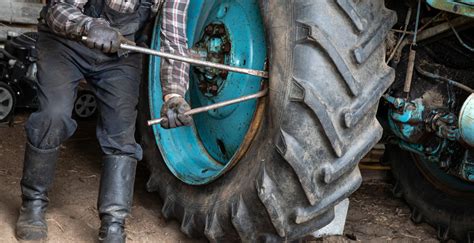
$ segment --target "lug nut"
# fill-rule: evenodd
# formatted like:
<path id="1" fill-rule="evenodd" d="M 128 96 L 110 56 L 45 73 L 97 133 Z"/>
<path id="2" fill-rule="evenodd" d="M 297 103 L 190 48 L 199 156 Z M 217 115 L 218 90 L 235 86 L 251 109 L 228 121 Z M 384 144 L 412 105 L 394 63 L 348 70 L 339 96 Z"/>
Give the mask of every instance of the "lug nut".
<path id="1" fill-rule="evenodd" d="M 218 91 L 218 86 L 216 85 L 212 85 L 210 88 L 209 92 L 214 95 L 216 95 Z"/>
<path id="2" fill-rule="evenodd" d="M 212 25 L 208 25 L 205 30 L 206 34 L 208 35 L 212 35 L 213 34 L 214 26 L 211 24 Z"/>
<path id="3" fill-rule="evenodd" d="M 222 47 L 222 51 L 225 53 L 229 53 L 231 49 L 231 43 L 229 42 L 225 42 Z"/>
<path id="4" fill-rule="evenodd" d="M 218 31 L 218 32 L 220 35 L 224 35 L 226 32 L 225 27 L 221 25 L 219 25 L 218 27 L 217 25 Z"/>
<path id="5" fill-rule="evenodd" d="M 220 77 L 223 79 L 227 79 L 228 75 L 228 71 L 224 70 L 223 69 L 220 73 Z"/>
<path id="6" fill-rule="evenodd" d="M 207 92 L 207 84 L 203 83 L 205 82 L 200 82 L 198 86 L 199 90 L 202 92 Z"/>

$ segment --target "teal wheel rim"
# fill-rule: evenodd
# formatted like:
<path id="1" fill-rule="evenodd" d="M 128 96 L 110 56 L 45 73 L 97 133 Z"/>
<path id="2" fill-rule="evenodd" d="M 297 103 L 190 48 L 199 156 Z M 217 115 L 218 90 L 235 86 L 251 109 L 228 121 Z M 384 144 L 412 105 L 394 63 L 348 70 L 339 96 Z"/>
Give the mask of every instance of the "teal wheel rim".
<path id="1" fill-rule="evenodd" d="M 234 166 L 246 151 L 253 137 L 261 120 L 263 101 L 253 100 L 200 114 L 194 116 L 194 126 L 168 130 L 164 129 L 158 125 L 153 127 L 156 143 L 159 148 L 165 163 L 173 174 L 185 183 L 193 185 L 202 185 L 212 182 Z M 230 41 L 231 45 L 226 47 L 226 53 L 219 60 L 223 63 L 234 66 L 263 70 L 266 57 L 266 47 L 263 23 L 257 0 L 224 0 L 220 1 L 202 0 L 191 0 L 187 20 L 187 31 L 190 48 L 200 46 L 204 42 L 209 44 L 209 52 L 219 50 L 224 42 Z M 218 74 L 212 81 L 204 82 L 207 88 L 212 83 L 214 90 L 211 95 L 207 89 L 203 89 L 203 72 L 209 75 L 218 71 L 192 67 L 190 75 L 190 87 L 186 98 L 193 108 L 200 107 L 247 95 L 256 93 L 262 89 L 262 82 L 261 78 L 243 74 L 233 73 Z M 149 89 L 150 109 L 152 117 L 159 117 L 163 102 L 160 81 L 160 58 L 153 56 L 150 60 L 149 77 Z M 209 26 L 225 26 L 225 39 L 206 38 Z M 152 49 L 160 49 L 160 21 L 156 20 L 152 42 Z"/>

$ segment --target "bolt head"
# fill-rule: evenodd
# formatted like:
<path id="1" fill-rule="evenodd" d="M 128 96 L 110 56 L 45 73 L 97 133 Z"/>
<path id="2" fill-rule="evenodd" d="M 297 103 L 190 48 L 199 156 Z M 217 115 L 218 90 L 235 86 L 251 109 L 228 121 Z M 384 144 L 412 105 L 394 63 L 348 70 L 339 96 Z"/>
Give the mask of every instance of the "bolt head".
<path id="1" fill-rule="evenodd" d="M 208 25 L 205 30 L 206 34 L 211 35 L 212 35 L 214 30 L 214 26 L 211 24 L 212 25 Z"/>
<path id="2" fill-rule="evenodd" d="M 216 85 L 212 85 L 210 88 L 209 92 L 213 95 L 217 95 L 218 90 L 218 86 Z"/>
<path id="3" fill-rule="evenodd" d="M 229 74 L 227 70 L 222 70 L 220 73 L 220 77 L 223 79 L 227 79 L 228 75 Z"/>
<path id="4" fill-rule="evenodd" d="M 226 32 L 225 27 L 222 25 L 220 25 L 216 28 L 218 28 L 218 32 L 220 35 L 224 35 Z"/>
<path id="5" fill-rule="evenodd" d="M 225 53 L 229 53 L 231 49 L 231 43 L 229 42 L 225 42 L 222 47 L 222 51 Z"/>

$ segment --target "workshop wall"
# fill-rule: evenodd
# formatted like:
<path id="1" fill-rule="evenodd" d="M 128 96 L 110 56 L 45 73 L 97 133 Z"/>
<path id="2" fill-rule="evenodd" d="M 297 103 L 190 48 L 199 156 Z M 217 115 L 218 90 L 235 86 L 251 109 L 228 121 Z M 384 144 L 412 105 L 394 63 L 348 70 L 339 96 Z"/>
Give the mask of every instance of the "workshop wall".
<path id="1" fill-rule="evenodd" d="M 0 43 L 5 41 L 9 32 L 14 33 L 20 34 L 26 32 L 32 31 L 36 31 L 37 20 L 42 7 L 46 0 L 0 0 Z"/>

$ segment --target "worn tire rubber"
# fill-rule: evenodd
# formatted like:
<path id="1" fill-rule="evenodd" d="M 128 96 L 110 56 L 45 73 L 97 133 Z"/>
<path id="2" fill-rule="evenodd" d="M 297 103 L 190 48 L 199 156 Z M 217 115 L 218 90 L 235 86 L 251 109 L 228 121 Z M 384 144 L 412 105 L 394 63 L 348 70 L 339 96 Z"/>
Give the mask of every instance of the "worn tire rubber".
<path id="1" fill-rule="evenodd" d="M 454 239 L 458 242 L 474 242 L 474 190 L 468 195 L 462 195 L 448 187 L 437 183 L 433 183 L 436 179 L 423 172 L 415 161 L 417 155 L 401 149 L 395 145 L 387 145 L 383 159 L 390 163 L 395 181 L 394 180 L 393 194 L 397 197 L 404 198 L 411 209 L 411 220 L 417 224 L 425 222 L 434 227 L 437 231 L 437 236 L 440 241 L 446 241 L 450 239 Z M 474 188 L 474 184 L 471 188 Z"/>
<path id="2" fill-rule="evenodd" d="M 263 120 L 256 137 L 248 151 L 232 170 L 217 180 L 205 186 L 189 186 L 172 175 L 160 157 L 151 129 L 144 126 L 140 128 L 145 157 L 151 173 L 147 186 L 149 191 L 158 191 L 163 201 L 162 213 L 164 217 L 177 219 L 181 224 L 181 230 L 190 237 L 205 237 L 212 242 L 243 241 L 243 242 L 292 240 L 301 238 L 326 225 L 334 218 L 334 206 L 352 193 L 360 186 L 361 178 L 357 163 L 377 142 L 382 134 L 382 129 L 375 117 L 378 100 L 394 80 L 394 71 L 385 64 L 384 38 L 396 20 L 395 13 L 386 9 L 381 0 L 361 0 L 356 3 L 351 0 L 325 1 L 303 0 L 262 0 L 260 5 L 265 24 L 269 47 L 270 91 Z M 144 124 L 149 115 L 148 101 L 144 98 L 141 103 L 140 123 Z M 148 97 L 145 86 L 141 97 Z"/>

